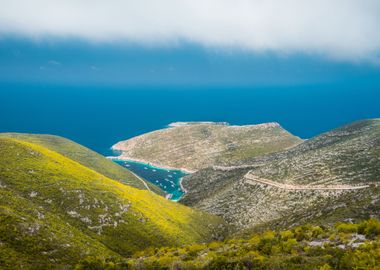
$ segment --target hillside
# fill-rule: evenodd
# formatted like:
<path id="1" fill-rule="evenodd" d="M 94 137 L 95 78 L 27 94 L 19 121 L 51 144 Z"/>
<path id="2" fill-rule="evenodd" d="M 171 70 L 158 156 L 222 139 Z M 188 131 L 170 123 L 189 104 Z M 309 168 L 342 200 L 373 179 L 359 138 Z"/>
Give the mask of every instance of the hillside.
<path id="1" fill-rule="evenodd" d="M 127 260 L 119 260 L 103 261 L 96 258 L 87 258 L 78 265 L 78 269 L 134 269 L 138 270 L 159 269 L 174 269 L 189 270 L 193 269 L 212 270 L 237 270 L 266 269 L 274 270 L 293 269 L 305 270 L 358 269 L 380 269 L 380 222 L 374 218 L 357 223 L 337 223 L 330 227 L 319 225 L 306 225 L 294 227 L 287 230 L 273 231 L 268 229 L 264 232 L 252 234 L 243 237 L 228 239 L 224 241 L 215 241 L 210 243 L 189 245 L 178 248 L 171 248 L 165 247 L 158 249 L 148 249 L 137 253 Z"/>
<path id="2" fill-rule="evenodd" d="M 238 126 L 230 126 L 225 123 L 195 122 L 185 123 L 182 122 L 170 124 L 169 128 L 162 129 L 141 135 L 118 143 L 113 146 L 114 150 L 121 151 L 121 158 L 140 160 L 158 165 L 158 166 L 180 168 L 190 171 L 194 171 L 215 165 L 222 165 L 256 156 L 279 151 L 299 144 L 302 140 L 289 133 L 276 123 L 269 123 L 256 125 Z"/>
<path id="3" fill-rule="evenodd" d="M 189 208 L 167 200 L 149 191 L 136 189 L 109 178 L 43 146 L 10 138 L 0 138 L 0 268 L 11 269 L 19 268 L 26 269 L 70 269 L 84 256 L 99 256 L 103 258 L 110 256 L 117 258 L 129 255 L 138 250 L 152 246 L 175 246 L 210 240 L 223 234 L 223 223 L 219 218 Z"/>
<path id="4" fill-rule="evenodd" d="M 149 189 L 156 193 L 164 196 L 165 194 L 161 189 L 147 181 L 143 182 L 133 174 L 125 168 L 111 161 L 99 154 L 83 146 L 65 138 L 59 136 L 35 134 L 9 133 L 0 133 L 0 138 L 15 138 L 15 139 L 32 143 L 38 144 L 67 157 L 75 161 L 112 179 L 117 180 L 131 186 L 141 189 L 146 189 L 146 185 L 148 185 Z"/>
<path id="5" fill-rule="evenodd" d="M 334 222 L 347 218 L 367 218 L 371 216 L 379 216 L 380 198 L 380 120 L 375 119 L 357 122 L 331 131 L 304 142 L 288 150 L 260 157 L 252 158 L 237 162 L 229 167 L 217 167 L 204 169 L 184 178 L 183 185 L 188 192 L 180 202 L 221 216 L 238 230 L 245 229 L 264 224 L 270 224 L 282 227 L 316 221 L 329 223 Z"/>
<path id="6" fill-rule="evenodd" d="M 330 131 L 305 142 L 289 150 L 271 157 L 267 160 L 258 168 L 253 171 L 255 175 L 279 182 L 299 184 L 320 184 L 324 185 L 329 184 L 359 184 L 365 182 L 376 182 L 380 181 L 380 119 L 372 119 L 356 122 Z M 241 162 L 247 163 L 247 160 Z"/>

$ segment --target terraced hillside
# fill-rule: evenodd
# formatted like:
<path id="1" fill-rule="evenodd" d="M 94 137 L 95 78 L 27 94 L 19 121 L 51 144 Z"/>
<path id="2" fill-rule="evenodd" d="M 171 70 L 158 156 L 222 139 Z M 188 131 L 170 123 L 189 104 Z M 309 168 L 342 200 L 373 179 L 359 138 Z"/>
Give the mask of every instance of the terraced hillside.
<path id="1" fill-rule="evenodd" d="M 61 154 L 79 163 L 108 177 L 134 187 L 141 189 L 147 189 L 146 186 L 156 193 L 164 196 L 166 194 L 161 189 L 154 185 L 137 177 L 125 168 L 111 161 L 99 154 L 83 146 L 65 138 L 59 136 L 35 134 L 11 133 L 0 133 L 0 138 L 14 138 L 18 140 L 34 143 L 45 147 L 51 150 Z"/>
<path id="2" fill-rule="evenodd" d="M 204 122 L 199 123 L 191 122 L 187 123 L 171 124 L 170 128 L 162 129 L 138 136 L 128 140 L 119 142 L 112 147 L 114 149 L 122 152 L 121 158 L 140 160 L 161 166 L 179 168 L 194 171 L 215 165 L 222 165 L 269 153 L 276 152 L 296 145 L 303 141 L 299 138 L 294 136 L 285 130 L 277 123 L 269 123 L 256 125 L 238 126 L 229 126 L 224 123 L 220 124 L 216 123 Z"/>
<path id="3" fill-rule="evenodd" d="M 182 184 L 189 192 L 182 198 L 181 202 L 223 217 L 238 230 L 269 223 L 286 226 L 306 222 L 320 221 L 333 222 L 346 218 L 364 218 L 372 215 L 379 216 L 380 198 L 380 120 L 374 119 L 358 122 L 339 128 L 306 141 L 290 149 L 277 153 L 255 158 L 247 159 L 242 162 L 237 162 L 229 167 L 217 167 L 201 170 L 192 175 L 185 177 Z"/>
<path id="4" fill-rule="evenodd" d="M 123 257 L 143 248 L 166 245 L 175 246 L 196 242 L 203 242 L 217 237 L 223 230 L 223 223 L 221 219 L 189 208 L 167 200 L 149 191 L 136 189 L 109 178 L 79 163 L 40 145 L 8 138 L 0 138 L 0 269 L 71 269 L 81 259 L 86 256 L 115 257 Z"/>

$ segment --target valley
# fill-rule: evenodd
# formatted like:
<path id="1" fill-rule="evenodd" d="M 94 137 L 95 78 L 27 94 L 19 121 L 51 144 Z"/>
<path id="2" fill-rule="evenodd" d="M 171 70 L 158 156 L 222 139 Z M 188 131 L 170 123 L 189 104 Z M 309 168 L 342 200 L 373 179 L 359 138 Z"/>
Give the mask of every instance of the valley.
<path id="1" fill-rule="evenodd" d="M 204 122 L 176 123 L 165 129 L 146 134 L 114 146 L 122 154 L 117 157 L 106 158 L 74 142 L 58 136 L 14 133 L 0 133 L 0 256 L 0 267 L 12 270 L 11 264 L 23 269 L 47 268 L 64 269 L 89 269 L 94 266 L 103 269 L 152 269 L 166 269 L 171 265 L 180 265 L 176 269 L 215 269 L 230 264 L 241 269 L 253 269 L 243 263 L 270 268 L 274 259 L 280 265 L 294 265 L 284 242 L 283 234 L 295 235 L 300 231 L 309 236 L 295 237 L 291 253 L 304 257 L 307 267 L 330 265 L 336 267 L 336 262 L 320 258 L 313 253 L 295 251 L 300 247 L 306 250 L 324 247 L 320 252 L 324 254 L 337 254 L 339 246 L 344 246 L 342 256 L 357 256 L 366 243 L 371 252 L 379 242 L 380 226 L 377 220 L 380 219 L 380 119 L 370 119 L 349 124 L 307 140 L 301 140 L 273 123 L 242 127 L 219 123 Z M 273 240 L 270 252 L 262 248 L 268 236 L 268 230 L 273 230 L 270 236 Z M 237 249 L 242 255 L 228 255 L 224 251 Z M 377 233 L 368 234 L 366 225 Z M 131 155 L 136 160 L 127 160 Z M 366 260 L 360 257 L 358 263 Z"/>

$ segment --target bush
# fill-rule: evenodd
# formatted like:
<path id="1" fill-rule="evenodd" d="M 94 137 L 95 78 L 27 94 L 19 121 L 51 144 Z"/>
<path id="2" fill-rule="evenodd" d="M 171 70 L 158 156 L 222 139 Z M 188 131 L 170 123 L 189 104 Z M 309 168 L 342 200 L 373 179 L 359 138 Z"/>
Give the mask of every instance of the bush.
<path id="1" fill-rule="evenodd" d="M 346 223 L 338 223 L 335 225 L 336 229 L 340 232 L 351 233 L 356 233 L 358 230 L 358 225 L 354 224 Z"/>
<path id="2" fill-rule="evenodd" d="M 95 257 L 87 257 L 75 266 L 75 270 L 109 270 L 126 269 L 130 269 L 128 265 L 126 264 L 123 265 L 122 268 L 118 266 L 117 265 L 116 263 L 110 260 L 104 260 L 103 258 Z"/>
<path id="3" fill-rule="evenodd" d="M 236 261 L 229 261 L 226 257 L 222 256 L 220 256 L 211 261 L 208 265 L 206 265 L 204 269 L 207 270 L 243 270 L 247 269 L 242 262 Z"/>
<path id="4" fill-rule="evenodd" d="M 380 235 L 380 221 L 373 219 L 369 219 L 371 220 L 365 221 L 359 224 L 358 232 L 372 238 L 373 237 Z"/>

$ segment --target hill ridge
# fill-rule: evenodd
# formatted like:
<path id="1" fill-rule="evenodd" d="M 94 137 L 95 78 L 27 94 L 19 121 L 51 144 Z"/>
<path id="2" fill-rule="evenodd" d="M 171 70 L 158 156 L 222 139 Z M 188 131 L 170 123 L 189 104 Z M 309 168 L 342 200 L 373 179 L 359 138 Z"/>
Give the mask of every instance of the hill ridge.
<path id="1" fill-rule="evenodd" d="M 291 134 L 284 129 L 277 123 L 268 123 L 253 125 L 244 125 L 240 126 L 203 123 L 197 124 L 192 123 L 188 125 L 183 123 L 176 126 L 157 130 L 134 137 L 125 141 L 121 141 L 112 146 L 112 149 L 122 152 L 118 159 L 126 159 L 142 161 L 142 162 L 155 164 L 162 167 L 181 168 L 193 172 L 206 167 L 217 165 L 222 166 L 229 163 L 230 161 L 243 159 L 247 157 L 258 156 L 283 150 L 302 142 L 301 139 Z"/>
<path id="2" fill-rule="evenodd" d="M 140 178 L 139 179 L 127 169 L 115 163 L 110 161 L 98 153 L 79 144 L 69 139 L 64 138 L 60 136 L 47 134 L 10 133 L 0 133 L 0 138 L 14 138 L 19 140 L 38 144 L 44 146 L 49 149 L 59 153 L 71 159 L 108 177 L 122 182 L 140 189 L 146 189 L 147 185 L 151 190 L 160 195 L 165 196 L 165 192 L 147 181 Z"/>

